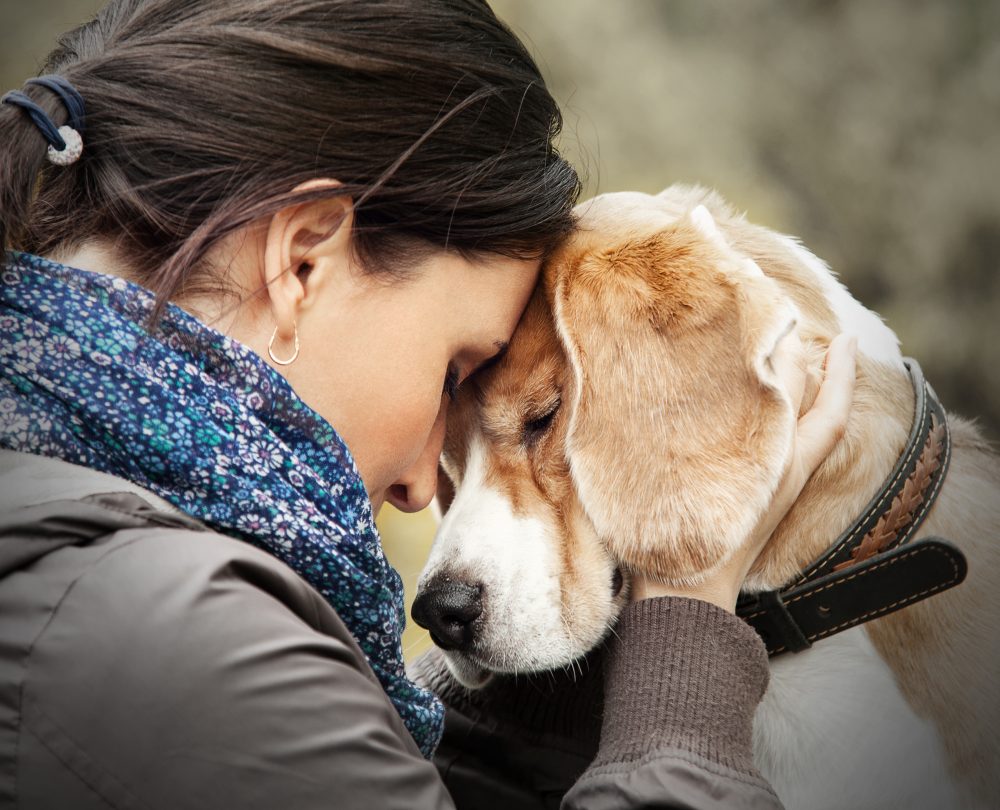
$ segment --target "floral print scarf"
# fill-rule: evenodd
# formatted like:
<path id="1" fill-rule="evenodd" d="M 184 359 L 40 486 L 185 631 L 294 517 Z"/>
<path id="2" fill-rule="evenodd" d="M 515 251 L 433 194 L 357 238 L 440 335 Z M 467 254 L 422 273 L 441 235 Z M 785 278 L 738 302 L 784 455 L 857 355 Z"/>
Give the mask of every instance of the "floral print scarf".
<path id="1" fill-rule="evenodd" d="M 385 559 L 367 495 L 351 455 L 335 429 L 297 397 L 285 379 L 254 352 L 171 305 L 152 336 L 142 328 L 154 302 L 151 292 L 122 279 L 75 269 L 28 254 L 10 252 L 0 271 L 0 447 L 56 458 L 124 478 L 150 490 L 218 532 L 245 540 L 278 558 L 311 584 L 336 610 L 362 648 L 381 684 L 425 756 L 431 756 L 443 727 L 443 708 L 436 698 L 407 679 L 402 662 L 401 635 L 405 620 L 401 578 Z"/>

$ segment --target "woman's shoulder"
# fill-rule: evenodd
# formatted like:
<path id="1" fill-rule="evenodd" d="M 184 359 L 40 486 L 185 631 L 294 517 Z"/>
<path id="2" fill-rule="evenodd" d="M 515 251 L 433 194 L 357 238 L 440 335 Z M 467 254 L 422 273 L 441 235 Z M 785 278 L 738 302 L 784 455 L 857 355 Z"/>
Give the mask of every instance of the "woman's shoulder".
<path id="1" fill-rule="evenodd" d="M 98 493 L 117 492 L 130 492 L 140 496 L 159 511 L 177 514 L 179 510 L 155 494 L 125 479 L 55 458 L 7 449 L 0 449 L 0 514 L 22 507 L 52 501 L 81 499 Z"/>
<path id="2" fill-rule="evenodd" d="M 41 786 L 42 806 L 74 806 L 75 793 L 47 793 L 77 782 L 51 778 L 53 750 L 63 765 L 115 806 L 130 804 L 122 790 L 140 798 L 201 795 L 205 806 L 258 806 L 277 787 L 301 798 L 300 806 L 319 806 L 316 790 L 329 783 L 329 746 L 334 738 L 342 751 L 395 750 L 407 761 L 420 756 L 343 622 L 319 594 L 280 561 L 242 541 L 217 534 L 178 514 L 158 510 L 136 490 L 104 491 L 17 505 L 6 502 L 0 512 L 0 760 L 7 749 L 18 759 L 18 779 Z M 79 471 L 61 470 L 65 476 L 87 476 Z"/>
<path id="3" fill-rule="evenodd" d="M 103 621 L 136 623 L 158 615 L 163 621 L 180 620 L 231 593 L 238 599 L 256 604 L 255 612 L 289 612 L 314 630 L 350 637 L 334 610 L 313 588 L 278 559 L 244 541 L 215 532 L 152 493 L 124 479 L 59 460 L 0 450 L 0 594 L 6 589 L 20 590 L 19 581 L 34 581 L 30 591 L 39 602 L 49 600 L 53 613 L 65 611 L 67 600 L 75 604 L 92 592 L 112 595 L 115 608 Z M 97 612 L 108 605 L 108 596 L 88 608 Z"/>

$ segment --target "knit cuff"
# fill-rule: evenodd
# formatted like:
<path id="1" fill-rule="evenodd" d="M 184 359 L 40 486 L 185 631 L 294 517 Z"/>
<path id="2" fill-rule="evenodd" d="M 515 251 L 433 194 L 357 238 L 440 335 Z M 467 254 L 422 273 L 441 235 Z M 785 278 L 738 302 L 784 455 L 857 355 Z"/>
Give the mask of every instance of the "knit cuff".
<path id="1" fill-rule="evenodd" d="M 600 749 L 592 768 L 611 763 L 635 761 L 656 750 L 671 748 L 688 751 L 748 775 L 757 776 L 752 754 L 752 717 L 768 685 L 769 673 L 766 649 L 754 630 L 734 614 L 702 600 L 678 597 L 664 597 L 639 601 L 626 608 L 616 627 L 605 664 L 605 707 Z"/>

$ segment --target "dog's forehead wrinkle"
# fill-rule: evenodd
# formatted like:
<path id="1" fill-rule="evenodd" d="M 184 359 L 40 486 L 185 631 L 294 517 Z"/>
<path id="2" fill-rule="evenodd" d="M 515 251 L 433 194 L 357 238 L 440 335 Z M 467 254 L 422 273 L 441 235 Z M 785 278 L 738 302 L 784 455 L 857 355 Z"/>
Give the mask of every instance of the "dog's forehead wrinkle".
<path id="1" fill-rule="evenodd" d="M 526 372 L 521 379 L 511 378 L 498 385 L 494 400 L 489 407 L 502 407 L 509 408 L 516 412 L 531 410 L 534 403 L 550 401 L 559 390 L 560 380 L 559 370 L 554 361 L 543 361 Z"/>

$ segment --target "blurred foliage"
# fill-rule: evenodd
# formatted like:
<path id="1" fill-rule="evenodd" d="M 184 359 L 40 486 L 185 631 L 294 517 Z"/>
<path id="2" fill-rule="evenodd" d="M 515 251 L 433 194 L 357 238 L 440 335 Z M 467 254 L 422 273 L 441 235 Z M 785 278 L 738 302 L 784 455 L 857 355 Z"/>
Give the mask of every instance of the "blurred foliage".
<path id="1" fill-rule="evenodd" d="M 427 632 L 415 624 L 409 617 L 418 579 L 429 552 L 438 521 L 434 510 L 426 509 L 414 514 L 406 514 L 387 504 L 381 510 L 376 521 L 388 559 L 400 574 L 403 580 L 407 615 L 407 623 L 402 640 L 405 660 L 411 660 L 432 645 Z"/>
<path id="2" fill-rule="evenodd" d="M 493 0 L 494 8 L 530 46 L 566 115 L 563 147 L 587 176 L 587 194 L 626 189 L 655 192 L 677 180 L 713 186 L 757 222 L 799 236 L 812 251 L 829 262 L 857 298 L 882 315 L 901 340 L 904 353 L 917 357 L 949 410 L 979 418 L 991 439 L 1000 438 L 1000 376 L 997 372 L 1000 302 L 1000 6 L 995 0 L 797 0 Z M 87 18 L 100 4 L 99 0 L 0 0 L 0 84 L 9 89 L 35 73 L 58 33 Z M 404 575 L 410 595 L 435 523 L 429 512 L 407 518 L 387 507 L 379 519 L 390 557 Z M 410 628 L 404 643 L 417 649 L 425 638 Z"/>

